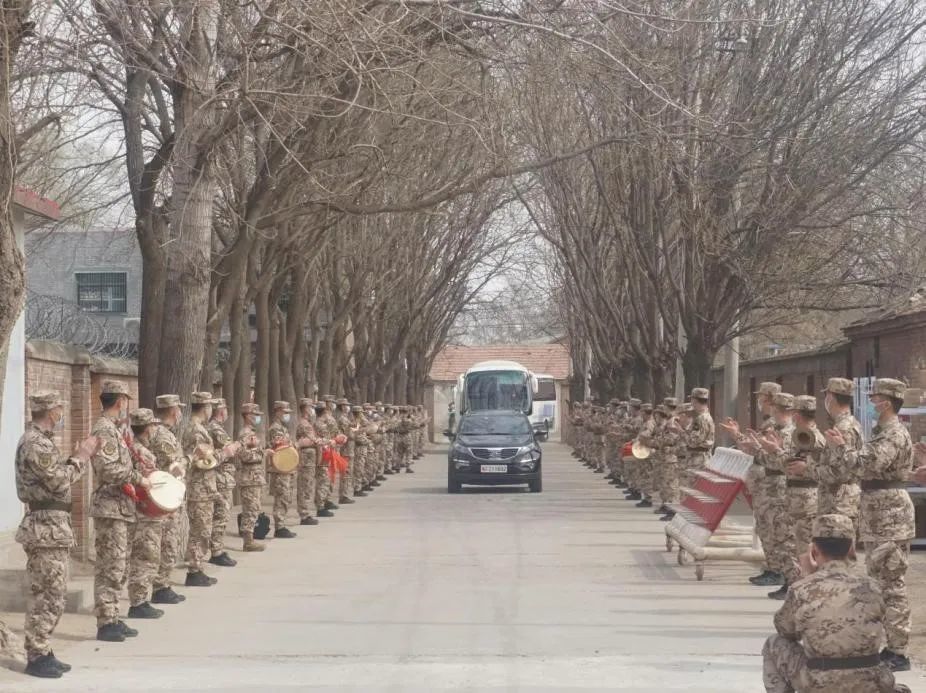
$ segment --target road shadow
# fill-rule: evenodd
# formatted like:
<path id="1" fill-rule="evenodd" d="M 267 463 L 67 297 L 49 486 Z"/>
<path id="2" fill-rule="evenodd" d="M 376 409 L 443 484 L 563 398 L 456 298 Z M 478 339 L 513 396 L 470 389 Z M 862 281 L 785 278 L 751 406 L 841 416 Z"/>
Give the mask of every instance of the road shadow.
<path id="1" fill-rule="evenodd" d="M 491 486 L 487 487 L 464 487 L 459 495 L 473 495 L 512 494 L 529 493 L 529 489 L 516 486 Z M 448 491 L 446 486 L 439 487 L 418 487 L 404 488 L 400 490 L 401 493 L 410 494 L 439 495 L 448 495 Z"/>

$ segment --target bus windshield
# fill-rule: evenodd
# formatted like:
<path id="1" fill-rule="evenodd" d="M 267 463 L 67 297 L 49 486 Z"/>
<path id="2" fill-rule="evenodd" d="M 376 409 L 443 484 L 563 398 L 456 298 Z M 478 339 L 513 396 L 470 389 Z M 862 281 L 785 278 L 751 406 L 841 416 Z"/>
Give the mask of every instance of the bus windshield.
<path id="1" fill-rule="evenodd" d="M 466 377 L 466 398 L 469 411 L 492 410 L 509 410 L 526 412 L 530 406 L 529 378 L 526 373 L 517 371 L 488 371 L 482 372 L 468 373 Z"/>

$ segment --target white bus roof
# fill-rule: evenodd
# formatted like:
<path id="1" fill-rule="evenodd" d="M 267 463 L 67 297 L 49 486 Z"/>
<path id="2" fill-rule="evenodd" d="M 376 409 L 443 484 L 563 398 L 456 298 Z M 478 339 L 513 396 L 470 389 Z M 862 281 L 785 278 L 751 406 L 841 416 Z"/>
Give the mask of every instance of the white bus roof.
<path id="1" fill-rule="evenodd" d="M 534 376 L 539 380 L 544 379 L 551 380 L 555 380 L 555 379 L 552 375 L 548 374 L 535 373 Z"/>
<path id="2" fill-rule="evenodd" d="M 513 361 L 495 360 L 477 363 L 467 370 L 467 373 L 504 370 L 513 371 L 518 371 L 528 373 L 528 369 L 521 364 Z"/>

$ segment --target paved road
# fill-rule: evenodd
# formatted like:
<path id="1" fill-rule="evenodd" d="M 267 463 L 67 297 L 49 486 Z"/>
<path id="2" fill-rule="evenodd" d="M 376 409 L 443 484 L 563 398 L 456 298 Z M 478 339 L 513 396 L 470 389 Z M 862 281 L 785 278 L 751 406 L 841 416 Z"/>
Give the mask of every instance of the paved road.
<path id="1" fill-rule="evenodd" d="M 568 457 L 564 447 L 547 445 L 545 493 L 489 490 L 447 495 L 442 454 L 431 454 L 418 464 L 418 474 L 393 477 L 369 499 L 343 510 L 319 527 L 301 528 L 297 540 L 273 542 L 265 554 L 241 556 L 237 569 L 216 569 L 221 581 L 214 589 L 184 590 L 191 598 L 158 621 L 135 622 L 142 636 L 124 644 L 104 644 L 88 638 L 93 626 L 89 616 L 67 616 L 55 650 L 76 668 L 62 680 L 50 684 L 0 670 L 0 691 L 286 691 L 290 690 L 387 691 L 495 690 L 516 691 L 614 690 L 640 693 L 673 690 L 707 693 L 760 693 L 760 648 L 776 605 L 742 582 L 750 568 L 742 565 L 709 566 L 705 583 L 695 583 L 691 569 L 679 569 L 663 550 L 662 526 L 649 512 L 633 509 L 610 487 Z"/>

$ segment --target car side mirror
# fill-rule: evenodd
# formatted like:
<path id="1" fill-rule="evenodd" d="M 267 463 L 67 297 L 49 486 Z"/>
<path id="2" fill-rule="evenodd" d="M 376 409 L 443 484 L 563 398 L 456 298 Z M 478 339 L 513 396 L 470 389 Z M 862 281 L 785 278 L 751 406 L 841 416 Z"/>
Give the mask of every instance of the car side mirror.
<path id="1" fill-rule="evenodd" d="M 446 429 L 443 431 L 443 435 L 450 440 L 454 440 L 455 436 L 455 435 L 450 429 Z"/>

